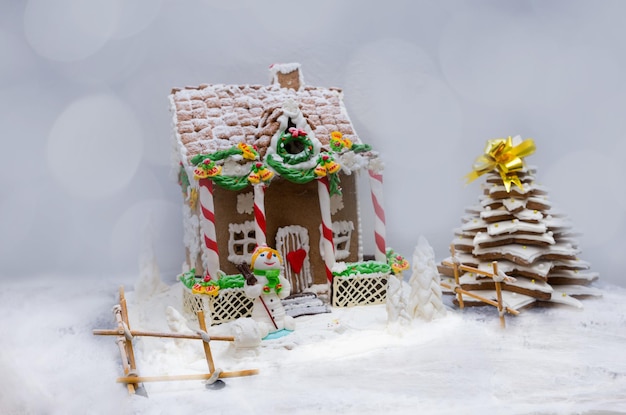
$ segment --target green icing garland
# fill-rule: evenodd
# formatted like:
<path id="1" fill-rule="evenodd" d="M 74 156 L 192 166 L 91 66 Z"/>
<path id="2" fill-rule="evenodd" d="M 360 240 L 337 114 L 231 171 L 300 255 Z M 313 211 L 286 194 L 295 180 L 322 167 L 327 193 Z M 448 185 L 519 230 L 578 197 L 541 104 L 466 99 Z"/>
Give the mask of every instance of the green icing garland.
<path id="1" fill-rule="evenodd" d="M 239 146 L 234 146 L 230 148 L 225 150 L 220 150 L 210 154 L 198 154 L 191 158 L 191 163 L 196 166 L 201 163 L 206 159 L 213 161 L 217 161 L 225 159 L 231 156 L 237 155 L 241 155 L 244 153 Z M 258 158 L 258 152 L 255 150 L 251 150 L 251 154 L 255 154 L 255 158 Z"/>
<path id="2" fill-rule="evenodd" d="M 222 275 L 216 280 L 204 281 L 203 278 L 195 275 L 195 267 L 179 276 L 179 279 L 187 288 L 192 289 L 195 284 L 199 284 L 202 286 L 215 286 L 220 288 L 218 289 L 237 288 L 243 288 L 246 279 L 241 274 L 229 275 Z"/>
<path id="3" fill-rule="evenodd" d="M 319 179 L 319 176 L 314 173 L 315 168 L 311 168 L 306 170 L 299 170 L 287 167 L 281 162 L 276 160 L 270 155 L 266 160 L 267 164 L 271 167 L 282 177 L 294 183 L 299 184 L 307 183 L 315 179 Z M 339 185 L 340 179 L 337 174 L 328 174 L 330 187 L 329 191 L 332 196 L 334 194 L 341 195 L 341 189 Z"/>
<path id="4" fill-rule="evenodd" d="M 184 167 L 181 162 L 181 164 L 179 169 L 178 178 L 178 182 L 182 189 L 185 194 L 187 193 L 187 190 L 190 185 L 190 181 L 188 176 Z"/>
<path id="5" fill-rule="evenodd" d="M 236 191 L 241 190 L 245 188 L 250 184 L 247 175 L 241 176 L 234 176 L 218 175 L 210 178 L 213 182 L 222 187 L 228 190 Z"/>
<path id="6" fill-rule="evenodd" d="M 318 164 L 313 168 L 303 170 L 290 167 L 286 164 L 296 164 L 310 159 L 313 148 L 311 140 L 305 135 L 300 135 L 293 137 L 291 133 L 282 133 L 281 138 L 282 147 L 279 145 L 279 151 L 283 151 L 278 156 L 282 157 L 281 162 L 270 155 L 265 162 L 270 166 L 282 177 L 294 183 L 303 184 L 321 178 L 320 174 L 316 174 L 316 169 L 324 169 L 323 165 L 333 160 L 329 153 L 321 153 L 318 157 Z M 258 159 L 258 152 L 249 145 L 241 144 L 225 150 L 221 150 L 210 154 L 198 154 L 191 158 L 190 162 L 196 166 L 203 164 L 207 159 L 213 162 L 225 159 L 235 155 L 242 155 L 249 160 Z M 249 173 L 241 176 L 229 176 L 220 174 L 210 177 L 213 182 L 227 190 L 236 191 L 246 188 L 250 183 L 250 173 L 263 169 L 253 164 Z M 341 195 L 340 178 L 332 169 L 333 173 L 321 173 L 329 178 L 329 191 L 331 195 Z M 304 150 L 296 155 L 287 154 L 283 144 L 297 139 L 302 140 L 305 146 Z M 178 178 L 185 189 L 189 185 L 189 179 L 182 169 Z M 354 151 L 364 151 L 371 148 L 367 145 L 359 145 L 364 149 L 353 147 Z M 337 169 L 340 167 L 334 163 Z"/>
<path id="7" fill-rule="evenodd" d="M 364 152 L 369 151 L 372 149 L 371 145 L 367 144 L 353 144 L 351 148 L 349 149 L 356 153 Z"/>
<path id="8" fill-rule="evenodd" d="M 347 268 L 340 272 L 333 272 L 333 276 L 342 277 L 360 274 L 388 273 L 391 271 L 391 267 L 387 264 L 382 262 L 374 261 L 364 261 L 366 262 L 348 263 L 346 264 Z"/>

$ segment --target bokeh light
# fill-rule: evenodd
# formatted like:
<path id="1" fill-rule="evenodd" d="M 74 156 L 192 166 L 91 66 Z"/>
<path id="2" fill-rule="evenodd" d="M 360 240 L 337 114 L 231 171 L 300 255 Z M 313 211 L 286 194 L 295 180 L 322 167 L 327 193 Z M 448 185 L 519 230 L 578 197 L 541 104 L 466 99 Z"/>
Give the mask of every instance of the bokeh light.
<path id="1" fill-rule="evenodd" d="M 135 173 L 141 160 L 143 152 L 142 137 L 142 130 L 139 122 L 128 105 L 114 96 L 107 94 L 99 94 L 80 99 L 68 106 L 57 119 L 51 130 L 48 142 L 48 158 L 49 166 L 56 180 L 67 190 L 74 195 L 83 198 L 92 199 L 105 198 L 127 185 Z"/>
<path id="2" fill-rule="evenodd" d="M 116 29 L 120 3 L 116 0 L 93 0 L 89 1 L 73 0 L 59 0 L 52 2 L 44 0 L 28 0 L 24 15 L 24 29 L 27 40 L 33 49 L 40 55 L 51 60 L 64 61 L 73 61 L 85 58 L 99 50 L 110 38 Z"/>
<path id="3" fill-rule="evenodd" d="M 112 37 L 115 39 L 124 39 L 132 36 L 142 31 L 152 23 L 155 18 L 159 15 L 164 0 L 124 0 L 119 2 L 117 9 L 118 13 L 116 21 L 115 31 Z M 110 0 L 109 3 L 115 3 Z"/>

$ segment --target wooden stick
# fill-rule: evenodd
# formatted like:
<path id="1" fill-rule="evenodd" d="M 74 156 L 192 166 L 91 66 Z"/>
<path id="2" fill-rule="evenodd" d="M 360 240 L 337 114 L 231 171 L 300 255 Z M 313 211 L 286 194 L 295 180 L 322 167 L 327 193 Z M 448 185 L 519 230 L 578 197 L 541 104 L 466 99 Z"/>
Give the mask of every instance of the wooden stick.
<path id="1" fill-rule="evenodd" d="M 453 290 L 457 293 L 461 293 L 468 296 L 479 300 L 495 307 L 497 307 L 497 302 L 494 301 L 487 298 L 474 293 L 462 289 L 458 287 L 455 288 L 450 285 L 443 282 L 439 284 L 445 288 Z M 514 315 L 519 315 L 520 313 L 519 311 L 506 307 L 506 311 Z"/>
<path id="2" fill-rule="evenodd" d="M 460 285 L 460 280 L 458 264 L 454 263 L 452 264 L 454 275 L 456 287 Z M 464 304 L 463 300 L 462 295 L 461 295 L 457 293 L 457 299 L 459 303 L 459 307 L 462 309 L 464 308 Z M 454 244 L 450 244 L 450 250 L 452 258 L 455 258 L 455 249 Z"/>
<path id="3" fill-rule="evenodd" d="M 116 378 L 116 382 L 121 383 L 144 382 L 174 381 L 191 380 L 205 380 L 211 378 L 213 374 L 209 373 L 207 374 L 198 374 L 176 375 L 149 376 L 125 377 Z M 222 372 L 219 374 L 219 378 L 224 378 L 239 377 L 255 375 L 259 373 L 259 369 L 246 369 L 248 370 L 243 370 L 227 372 Z"/>
<path id="4" fill-rule="evenodd" d="M 215 372 L 215 367 L 210 346 L 208 342 L 203 341 L 203 346 L 208 365 L 209 369 L 211 373 Z M 199 310 L 197 313 L 198 322 L 201 330 L 206 333 L 207 331 L 206 323 L 204 318 L 204 314 L 202 310 Z"/>
<path id="5" fill-rule="evenodd" d="M 129 321 L 127 305 L 125 297 L 124 289 L 122 285 L 119 290 L 121 311 L 122 319 L 129 331 L 131 328 Z M 132 342 L 128 341 L 127 340 L 126 344 L 130 365 L 132 370 L 136 370 L 136 364 L 133 347 L 132 346 Z"/>
<path id="6" fill-rule="evenodd" d="M 127 304 L 125 298 L 124 287 L 120 286 L 119 290 L 120 304 L 121 313 L 116 312 L 116 316 L 118 316 L 125 324 L 127 329 L 130 330 L 131 329 L 129 321 Z M 130 371 L 136 372 L 137 367 L 133 349 L 132 340 L 128 340 L 124 339 L 124 344 L 130 367 Z M 140 387 L 139 383 L 134 383 L 134 390 Z M 118 318 L 118 329 L 122 329 L 120 322 Z"/>
<path id="7" fill-rule="evenodd" d="M 471 272 L 493 278 L 493 274 L 489 272 L 485 271 L 472 267 L 464 265 L 458 265 L 458 268 L 464 271 Z M 449 267 L 454 268 L 455 264 L 448 261 L 442 261 L 442 264 Z"/>
<path id="8" fill-rule="evenodd" d="M 259 297 L 259 299 L 261 302 L 264 308 L 271 320 L 276 330 L 278 330 L 278 327 L 273 315 L 272 314 L 266 304 L 262 296 L 263 295 L 262 293 Z"/>
<path id="9" fill-rule="evenodd" d="M 124 335 L 124 331 L 122 327 L 121 307 L 115 307 L 114 310 L 115 318 L 118 324 L 117 336 L 116 342 L 118 346 L 120 352 L 123 370 L 124 374 L 127 375 L 131 372 L 130 360 L 128 356 L 128 348 L 126 344 L 126 338 Z M 138 384 L 132 384 L 128 383 L 128 391 L 130 395 L 135 394 Z"/>
<path id="10" fill-rule="evenodd" d="M 493 275 L 495 283 L 496 292 L 497 298 L 497 306 L 500 318 L 501 327 L 505 329 L 505 320 L 503 310 L 503 302 L 502 297 L 501 284 L 500 280 L 495 278 L 498 274 L 498 269 L 497 260 L 492 262 L 493 271 Z"/>
<path id="11" fill-rule="evenodd" d="M 195 334 L 176 333 L 158 332 L 151 332 L 135 330 L 129 330 L 130 334 L 134 337 L 156 337 L 163 338 L 186 339 L 201 340 L 202 336 Z M 123 335 L 123 330 L 105 329 L 94 329 L 92 333 L 95 335 Z M 234 336 L 210 336 L 211 341 L 233 341 L 235 340 Z"/>
<path id="12" fill-rule="evenodd" d="M 124 336 L 119 336 L 116 341 L 120 352 L 122 363 L 123 371 L 126 376 L 128 376 L 130 372 L 130 366 L 128 360 L 128 358 L 126 353 L 125 338 Z M 128 382 L 127 385 L 128 392 L 130 395 L 134 395 L 139 384 Z"/>

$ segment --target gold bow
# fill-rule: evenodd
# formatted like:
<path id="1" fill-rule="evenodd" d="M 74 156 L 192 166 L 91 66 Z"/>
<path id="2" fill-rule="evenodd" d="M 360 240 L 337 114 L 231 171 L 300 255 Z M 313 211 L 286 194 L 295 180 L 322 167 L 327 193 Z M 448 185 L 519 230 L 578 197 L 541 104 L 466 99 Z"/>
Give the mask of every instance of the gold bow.
<path id="1" fill-rule="evenodd" d="M 466 175 L 467 183 L 469 183 L 482 175 L 495 169 L 497 169 L 502 179 L 507 192 L 510 192 L 511 184 L 514 183 L 521 189 L 523 189 L 522 185 L 517 173 L 524 168 L 523 158 L 531 154 L 536 150 L 533 139 L 527 139 L 513 147 L 513 140 L 510 136 L 506 139 L 493 139 L 488 141 L 483 155 L 477 158 L 473 166 L 473 171 Z"/>

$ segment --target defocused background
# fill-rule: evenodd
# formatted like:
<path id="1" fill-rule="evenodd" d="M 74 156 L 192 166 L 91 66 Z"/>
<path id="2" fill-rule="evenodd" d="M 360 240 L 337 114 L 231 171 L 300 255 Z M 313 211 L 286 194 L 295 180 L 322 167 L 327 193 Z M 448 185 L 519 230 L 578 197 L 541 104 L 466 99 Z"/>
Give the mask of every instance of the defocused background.
<path id="1" fill-rule="evenodd" d="M 268 84 L 270 63 L 300 61 L 307 85 L 343 87 L 346 105 L 361 138 L 381 152 L 388 166 L 385 173 L 388 245 L 409 258 L 420 234 L 429 240 L 439 258 L 444 258 L 465 207 L 475 203 L 480 192 L 480 180 L 466 186 L 463 179 L 488 139 L 516 135 L 536 140 L 537 152 L 526 161 L 538 167 L 538 179 L 551 189 L 550 200 L 568 214 L 580 232 L 581 258 L 590 261 L 604 281 L 626 286 L 626 195 L 623 168 L 626 155 L 626 33 L 624 1 L 545 0 L 491 1 L 469 0 L 364 2 L 359 0 L 273 1 L 236 0 L 194 1 L 138 0 L 34 0 L 0 2 L 0 120 L 2 143 L 0 153 L 0 277 L 13 278 L 39 274 L 59 278 L 116 278 L 138 274 L 140 251 L 153 247 L 163 279 L 172 281 L 183 264 L 181 198 L 171 167 L 171 130 L 167 96 L 171 88 L 204 83 Z M 369 194 L 365 194 L 363 206 L 369 206 Z"/>

